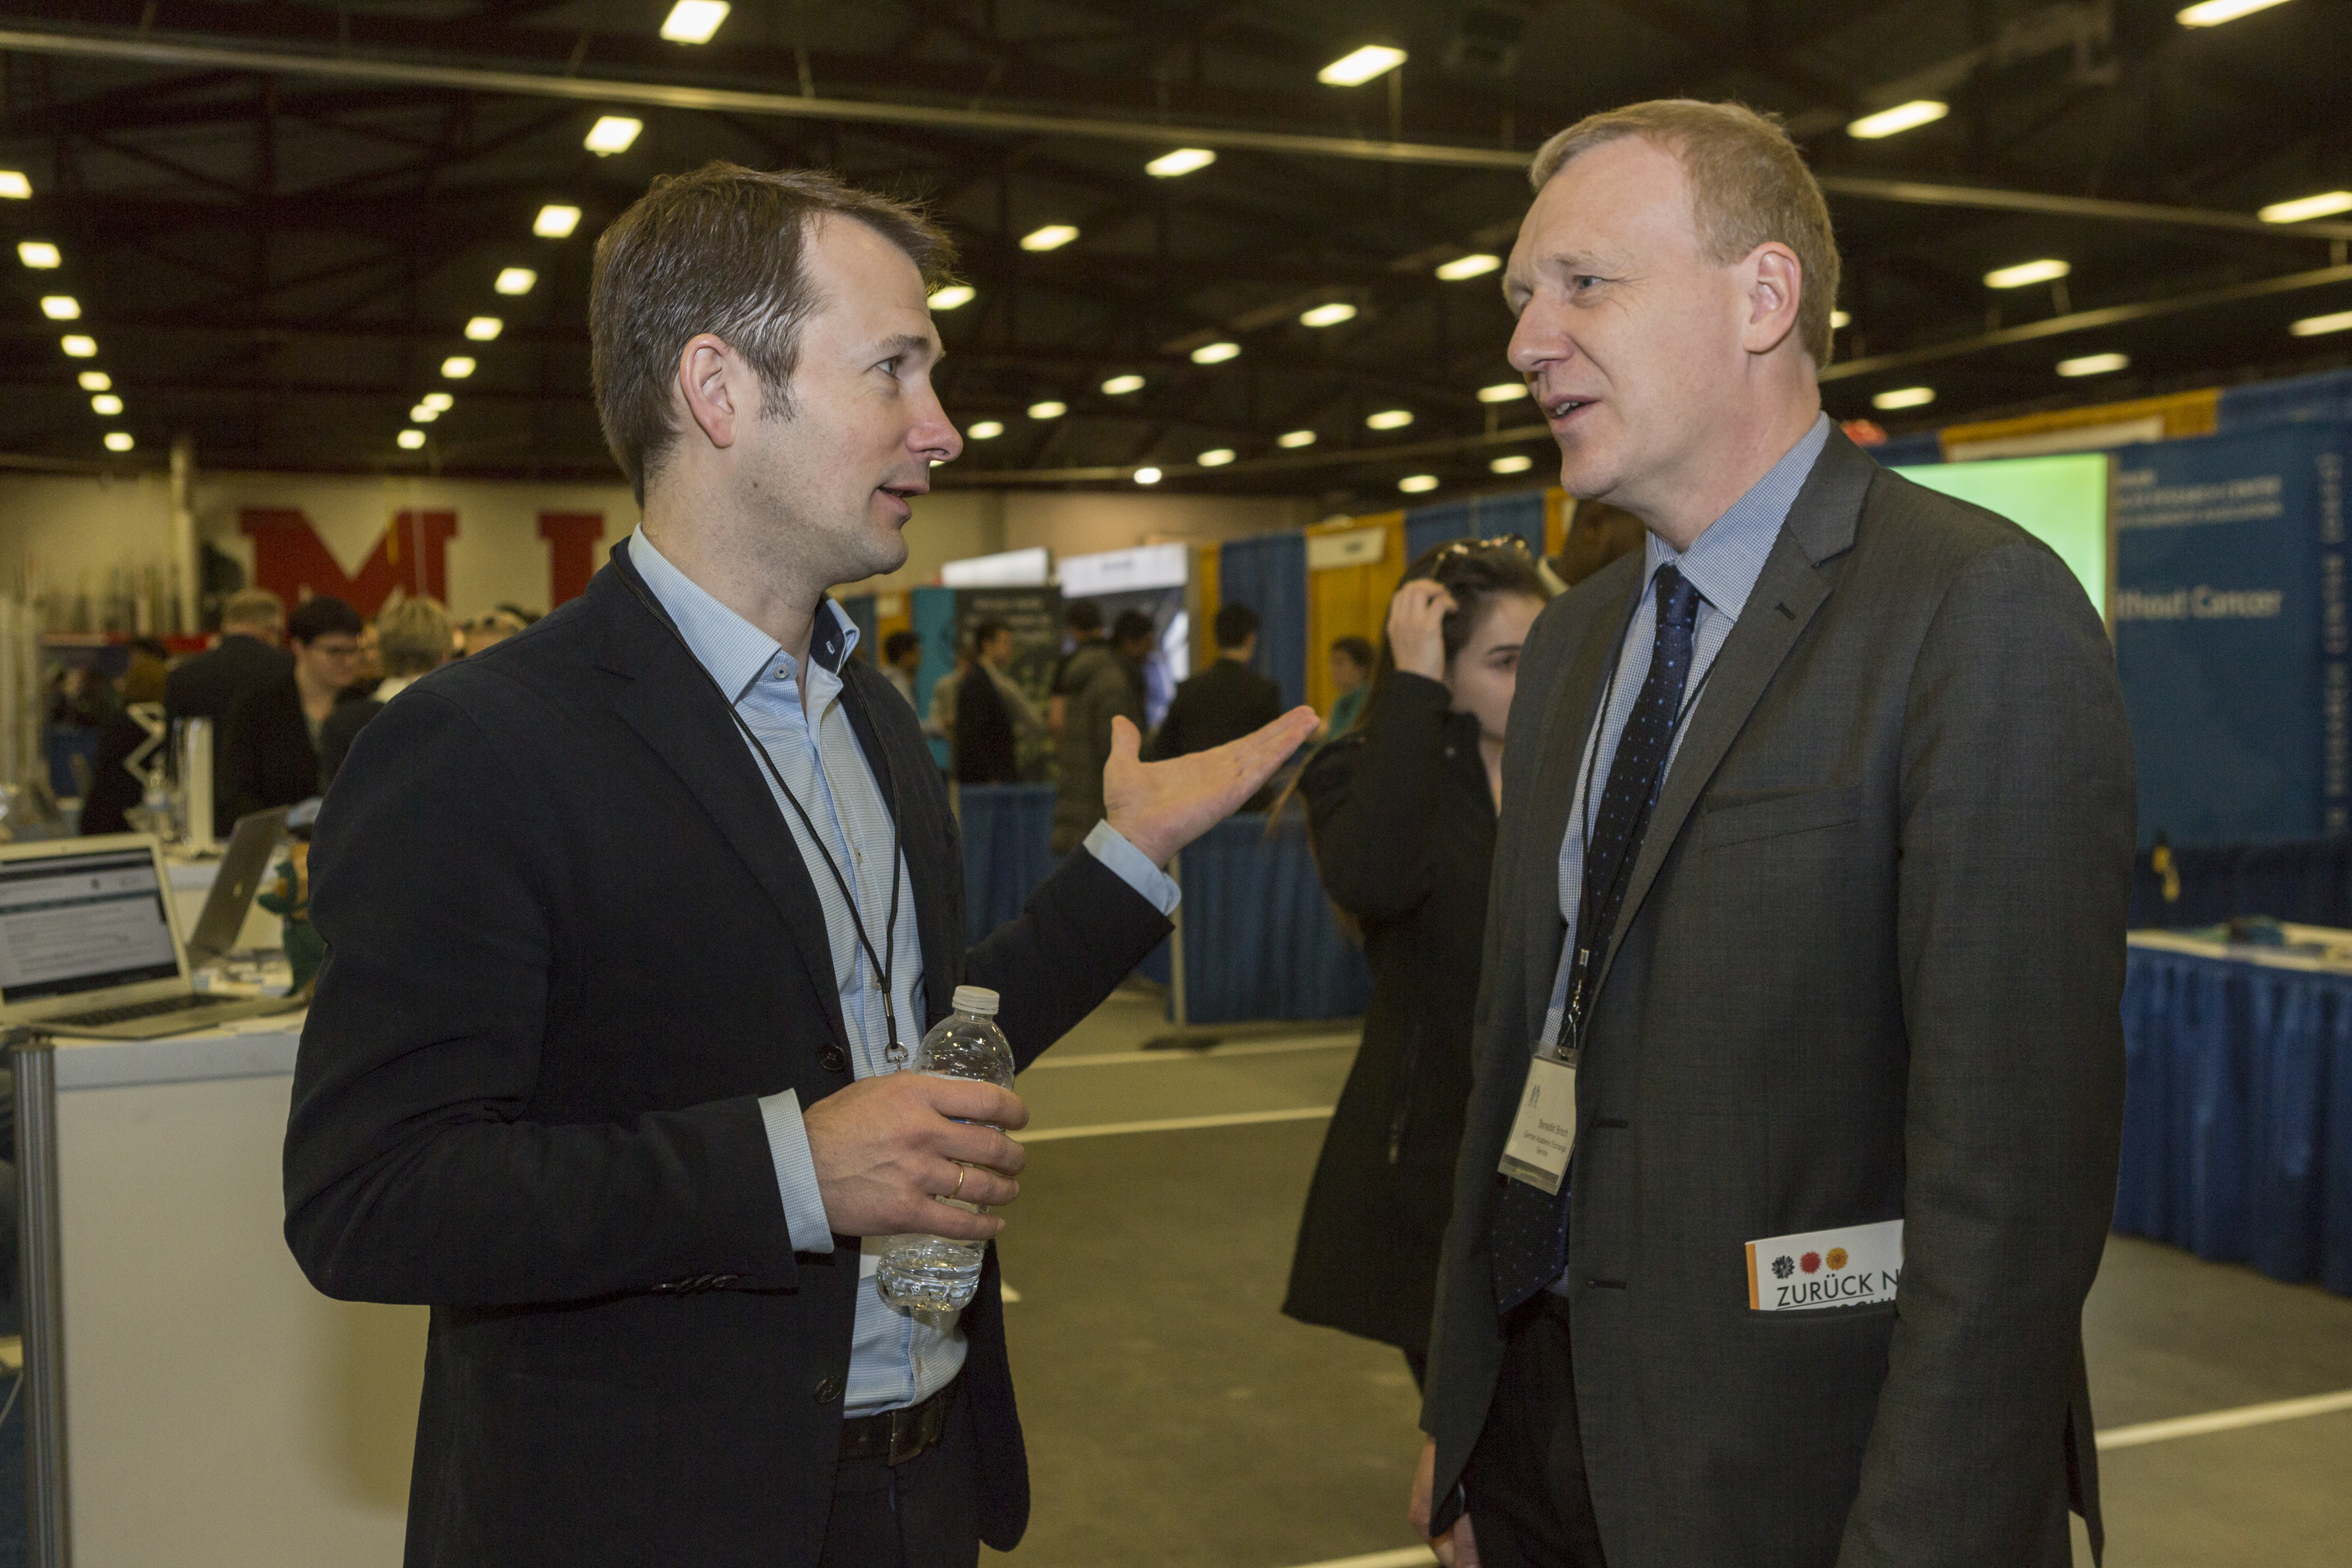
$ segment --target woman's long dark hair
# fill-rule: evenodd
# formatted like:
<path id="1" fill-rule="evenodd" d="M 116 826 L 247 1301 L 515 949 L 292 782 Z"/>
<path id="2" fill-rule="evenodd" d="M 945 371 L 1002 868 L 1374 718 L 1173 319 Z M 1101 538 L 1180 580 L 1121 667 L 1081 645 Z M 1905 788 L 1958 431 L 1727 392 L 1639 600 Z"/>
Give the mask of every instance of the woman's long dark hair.
<path id="1" fill-rule="evenodd" d="M 1444 654 L 1448 666 L 1462 652 L 1482 624 L 1494 602 L 1500 597 L 1525 596 L 1549 602 L 1553 593 L 1522 540 L 1516 533 L 1486 540 L 1467 538 L 1447 542 L 1424 552 L 1409 565 L 1399 584 L 1423 580 L 1437 581 L 1455 601 L 1457 608 L 1444 617 L 1442 635 Z M 1385 633 L 1385 621 L 1373 677 L 1373 696 L 1396 670 L 1394 655 Z"/>

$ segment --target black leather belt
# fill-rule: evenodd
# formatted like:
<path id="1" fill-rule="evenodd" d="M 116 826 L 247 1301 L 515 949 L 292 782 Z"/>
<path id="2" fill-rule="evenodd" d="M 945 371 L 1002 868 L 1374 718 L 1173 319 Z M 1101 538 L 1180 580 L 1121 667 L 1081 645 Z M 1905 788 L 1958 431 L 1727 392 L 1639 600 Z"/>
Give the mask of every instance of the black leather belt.
<path id="1" fill-rule="evenodd" d="M 839 1458 L 843 1460 L 878 1458 L 894 1467 L 908 1462 L 939 1444 L 961 1384 L 961 1376 L 916 1405 L 844 1420 Z"/>

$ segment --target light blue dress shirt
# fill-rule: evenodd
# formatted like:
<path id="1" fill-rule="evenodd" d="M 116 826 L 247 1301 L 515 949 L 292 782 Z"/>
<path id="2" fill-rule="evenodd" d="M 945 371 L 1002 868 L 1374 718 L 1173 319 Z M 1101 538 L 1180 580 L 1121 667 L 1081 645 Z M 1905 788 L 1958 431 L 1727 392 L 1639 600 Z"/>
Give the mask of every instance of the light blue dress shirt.
<path id="1" fill-rule="evenodd" d="M 881 975 L 875 974 L 859 939 L 859 921 L 879 951 L 886 941 L 899 1029 L 910 1051 L 921 1036 L 923 970 L 912 885 L 901 854 L 894 861 L 890 812 L 842 703 L 842 671 L 858 639 L 856 626 L 831 599 L 824 600 L 812 631 L 803 707 L 797 663 L 774 639 L 733 612 L 662 556 L 639 529 L 629 542 L 629 558 L 697 658 L 726 693 L 822 837 L 817 841 L 761 766 L 822 905 L 856 1079 L 892 1072 Z M 961 1368 L 966 1346 L 957 1321 L 893 1310 L 878 1295 L 871 1265 L 887 1237 L 866 1237 L 845 1410 L 852 1417 L 916 1404 L 948 1384 Z M 834 1245 L 795 1090 L 786 1090 L 760 1100 L 793 1249 L 830 1254 Z M 1164 914 L 1173 912 L 1177 885 L 1106 822 L 1097 824 L 1084 847 Z M 824 860 L 829 858 L 856 898 L 852 910 Z M 886 934 L 896 879 L 899 920 Z"/>
<path id="2" fill-rule="evenodd" d="M 1563 1024 L 1583 889 L 1588 791 L 1604 790 L 1620 740 L 1646 679 L 1657 624 L 1656 574 L 1671 563 L 1700 594 L 1684 710 L 1669 751 L 1665 773 L 1671 773 L 1712 667 L 1748 600 L 1788 515 L 1831 434 L 1832 423 L 1824 413 L 1772 468 L 1680 554 L 1653 533 L 1648 533 L 1640 602 L 1625 632 L 1607 706 L 1599 716 L 1574 787 L 1569 821 L 1559 858 L 1557 895 L 1567 934 L 1539 1047 L 1548 1049 L 1558 1041 Z"/>

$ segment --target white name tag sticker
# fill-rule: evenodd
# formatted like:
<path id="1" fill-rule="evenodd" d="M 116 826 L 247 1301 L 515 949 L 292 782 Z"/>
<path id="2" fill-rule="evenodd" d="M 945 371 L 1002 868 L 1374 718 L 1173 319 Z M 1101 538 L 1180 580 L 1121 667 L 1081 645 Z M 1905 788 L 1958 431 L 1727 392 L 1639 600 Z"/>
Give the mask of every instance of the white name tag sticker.
<path id="1" fill-rule="evenodd" d="M 1575 1068 L 1548 1055 L 1532 1058 L 1523 1094 L 1498 1167 L 1504 1175 L 1557 1195 L 1565 1179 L 1574 1142 L 1576 1119 Z"/>
<path id="2" fill-rule="evenodd" d="M 1904 1259 L 1902 1219 L 1756 1240 L 1745 1244 L 1750 1309 L 1761 1311 L 1804 1310 L 1892 1302 L 1896 1296 Z"/>

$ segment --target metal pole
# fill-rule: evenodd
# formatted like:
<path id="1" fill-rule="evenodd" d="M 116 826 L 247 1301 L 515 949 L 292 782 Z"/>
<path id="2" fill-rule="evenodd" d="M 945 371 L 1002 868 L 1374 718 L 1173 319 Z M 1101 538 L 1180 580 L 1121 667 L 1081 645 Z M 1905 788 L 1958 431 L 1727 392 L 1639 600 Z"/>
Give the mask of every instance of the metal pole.
<path id="1" fill-rule="evenodd" d="M 1170 991 L 1171 1021 L 1180 1031 L 1189 1025 L 1185 981 L 1184 907 L 1181 899 L 1172 917 L 1173 930 L 1171 936 L 1171 981 Z M 1181 852 L 1168 865 L 1167 874 L 1178 883 L 1181 893 L 1182 856 Z"/>
<path id="2" fill-rule="evenodd" d="M 68 1568 L 72 1561 L 64 1378 L 63 1313 L 53 1044 L 31 1028 L 0 1031 L 15 1068 L 15 1149 L 19 1185 L 19 1282 L 22 1300 L 27 1505 L 27 1563 L 34 1568 Z"/>
<path id="3" fill-rule="evenodd" d="M 194 506 L 194 447 L 193 437 L 184 434 L 173 439 L 170 454 L 170 560 L 176 572 L 177 632 L 192 634 L 201 630 L 199 613 L 201 585 Z"/>

